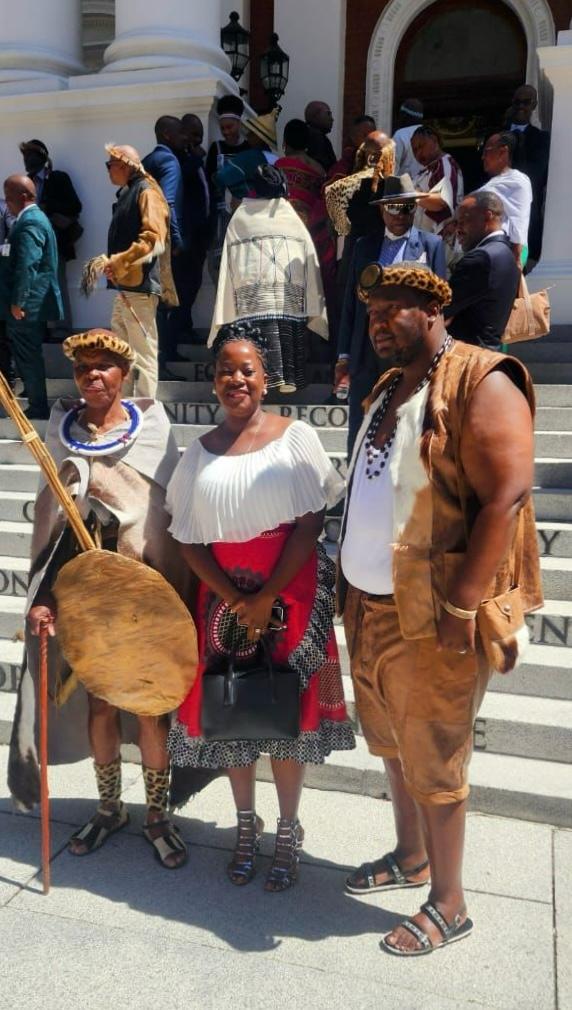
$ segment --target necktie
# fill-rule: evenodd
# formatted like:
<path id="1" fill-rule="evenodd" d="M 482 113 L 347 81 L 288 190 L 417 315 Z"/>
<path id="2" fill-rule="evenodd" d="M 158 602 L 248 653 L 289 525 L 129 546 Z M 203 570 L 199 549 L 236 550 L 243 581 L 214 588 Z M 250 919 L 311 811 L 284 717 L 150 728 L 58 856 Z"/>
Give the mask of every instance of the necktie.
<path id="1" fill-rule="evenodd" d="M 394 262 L 396 257 L 406 241 L 406 237 L 394 239 L 383 238 L 379 259 L 380 266 L 389 266 Z"/>

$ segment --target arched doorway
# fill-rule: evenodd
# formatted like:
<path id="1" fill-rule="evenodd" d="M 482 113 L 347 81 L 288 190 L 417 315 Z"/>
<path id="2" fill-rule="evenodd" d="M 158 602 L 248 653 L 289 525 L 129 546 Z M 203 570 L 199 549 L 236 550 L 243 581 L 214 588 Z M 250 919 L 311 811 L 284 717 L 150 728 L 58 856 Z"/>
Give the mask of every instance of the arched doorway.
<path id="1" fill-rule="evenodd" d="M 514 89 L 526 79 L 527 42 L 520 20 L 507 5 L 497 0 L 436 0 L 413 20 L 400 42 L 395 67 L 393 112 L 394 118 L 402 101 L 411 95 L 422 98 L 425 105 L 425 119 L 439 128 L 447 150 L 455 156 L 463 169 L 467 188 L 471 188 L 481 180 L 477 145 L 492 130 L 503 126 Z"/>

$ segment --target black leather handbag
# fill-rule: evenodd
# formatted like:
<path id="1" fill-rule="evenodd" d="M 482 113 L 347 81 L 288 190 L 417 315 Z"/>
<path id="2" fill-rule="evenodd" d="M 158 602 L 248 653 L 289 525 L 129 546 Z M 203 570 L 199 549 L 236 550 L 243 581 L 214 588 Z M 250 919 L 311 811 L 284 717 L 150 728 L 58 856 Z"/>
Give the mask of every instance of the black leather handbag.
<path id="1" fill-rule="evenodd" d="M 290 667 L 274 664 L 266 641 L 261 639 L 259 652 L 251 664 L 243 668 L 237 667 L 234 652 L 229 658 L 227 663 L 209 668 L 204 672 L 202 682 L 202 710 L 201 717 L 203 737 L 207 740 L 266 740 L 295 739 L 299 733 L 299 674 Z"/>

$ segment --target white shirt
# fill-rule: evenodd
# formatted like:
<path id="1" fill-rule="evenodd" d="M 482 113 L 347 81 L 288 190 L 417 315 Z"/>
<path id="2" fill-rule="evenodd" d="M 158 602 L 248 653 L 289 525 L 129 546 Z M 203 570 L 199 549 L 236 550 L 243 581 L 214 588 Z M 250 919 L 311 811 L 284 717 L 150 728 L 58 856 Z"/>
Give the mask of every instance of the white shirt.
<path id="1" fill-rule="evenodd" d="M 343 495 L 344 483 L 325 452 L 315 430 L 303 421 L 293 421 L 280 436 L 259 450 L 238 455 L 215 455 L 204 448 L 200 439 L 196 439 L 186 450 L 167 488 L 166 507 L 173 517 L 169 530 L 178 542 L 208 545 L 217 542 L 245 542 L 284 523 L 292 522 L 308 512 L 318 512 L 327 506 L 333 506 Z"/>
<path id="2" fill-rule="evenodd" d="M 391 447 L 389 457 L 379 475 L 369 479 L 366 473 L 365 439 L 363 439 L 355 465 L 351 492 L 346 519 L 345 533 L 340 556 L 340 562 L 345 577 L 351 585 L 363 591 L 377 595 L 388 595 L 393 593 L 393 542 L 394 538 L 393 515 L 393 489 L 389 468 L 395 443 Z"/>
<path id="3" fill-rule="evenodd" d="M 480 189 L 495 192 L 503 202 L 505 217 L 503 221 L 503 228 L 510 241 L 518 245 L 527 246 L 530 215 L 530 210 L 533 197 L 531 184 L 528 176 L 516 169 L 507 167 L 498 175 L 492 177 Z"/>
<path id="4" fill-rule="evenodd" d="M 413 178 L 422 171 L 423 167 L 414 157 L 411 145 L 411 140 L 412 136 L 422 123 L 421 120 L 418 124 L 402 127 L 395 132 L 392 138 L 395 144 L 395 174 L 398 176 L 407 173 Z"/>

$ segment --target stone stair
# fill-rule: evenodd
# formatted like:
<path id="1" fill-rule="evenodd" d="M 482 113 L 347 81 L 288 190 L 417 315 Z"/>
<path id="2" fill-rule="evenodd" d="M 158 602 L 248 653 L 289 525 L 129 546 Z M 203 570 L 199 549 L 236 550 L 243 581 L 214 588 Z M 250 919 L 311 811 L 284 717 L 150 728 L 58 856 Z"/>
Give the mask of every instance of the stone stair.
<path id="1" fill-rule="evenodd" d="M 521 345 L 515 352 L 528 365 L 535 380 L 538 404 L 536 431 L 535 503 L 545 598 L 545 608 L 528 618 L 532 643 L 523 665 L 510 677 L 494 677 L 475 725 L 471 804 L 474 809 L 572 827 L 572 327 L 555 327 L 546 340 Z M 18 636 L 22 629 L 37 469 L 8 419 L 0 420 L 0 743 L 8 739 L 23 648 Z M 212 391 L 212 369 L 209 352 L 202 346 L 181 345 L 179 350 L 189 360 L 169 365 L 174 380 L 160 384 L 159 396 L 166 406 L 180 451 L 220 419 L 221 413 Z M 268 398 L 267 409 L 304 420 L 315 427 L 326 450 L 342 474 L 346 468 L 347 408 L 332 397 L 327 365 L 319 360 L 309 363 L 309 385 L 303 392 L 283 398 L 277 392 Z M 357 750 L 333 755 L 327 765 L 308 769 L 307 782 L 313 787 L 385 796 L 387 787 L 380 760 L 370 757 L 358 727 Z M 74 392 L 70 364 L 56 345 L 46 345 L 45 354 L 50 398 Z M 355 707 L 342 625 L 336 627 L 349 710 L 355 720 Z M 325 537 L 327 549 L 334 555 L 340 524 L 339 508 L 326 518 Z M 261 776 L 269 776 L 268 764 L 262 763 Z M 37 422 L 37 429 L 43 433 L 46 422 Z"/>

